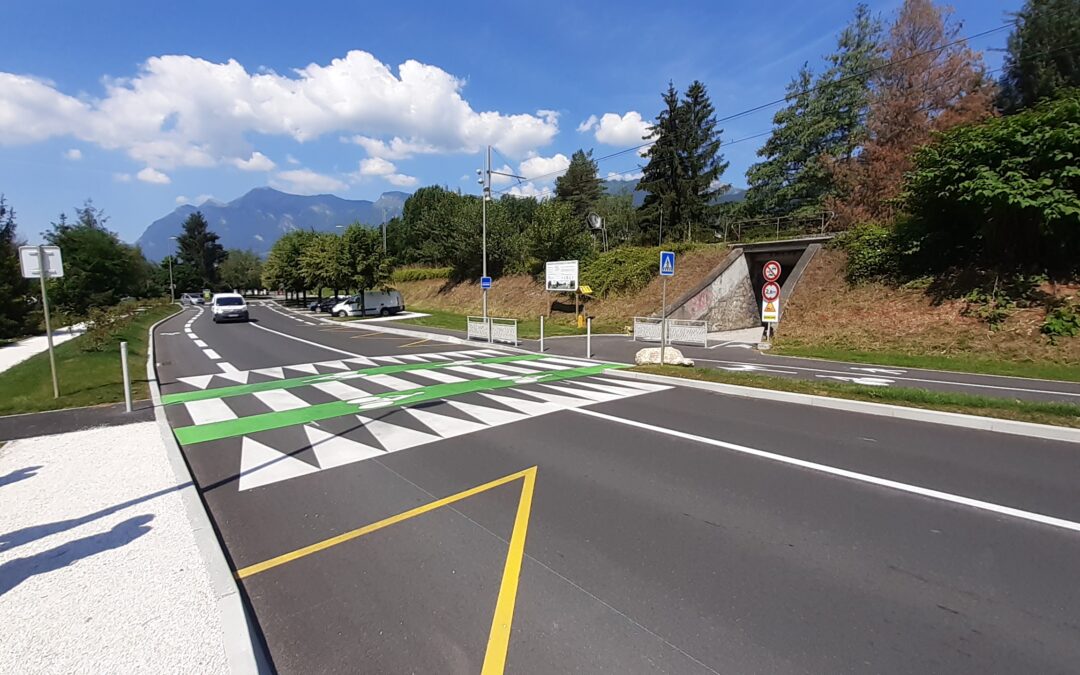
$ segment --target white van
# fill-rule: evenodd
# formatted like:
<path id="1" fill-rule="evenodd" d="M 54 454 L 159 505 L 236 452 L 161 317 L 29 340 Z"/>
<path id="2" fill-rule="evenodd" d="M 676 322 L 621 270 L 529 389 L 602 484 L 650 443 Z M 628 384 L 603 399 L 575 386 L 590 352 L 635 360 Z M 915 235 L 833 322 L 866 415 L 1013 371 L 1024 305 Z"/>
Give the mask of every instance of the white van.
<path id="1" fill-rule="evenodd" d="M 212 318 L 214 323 L 219 323 L 223 321 L 248 321 L 249 317 L 248 308 L 242 295 L 234 293 L 220 293 L 212 295 L 211 304 Z"/>
<path id="2" fill-rule="evenodd" d="M 400 292 L 395 290 L 388 291 L 363 291 L 363 316 L 387 316 L 398 313 L 404 310 L 404 304 Z M 334 306 L 331 311 L 332 315 L 339 317 L 354 316 L 361 316 L 361 295 L 353 295 Z"/>

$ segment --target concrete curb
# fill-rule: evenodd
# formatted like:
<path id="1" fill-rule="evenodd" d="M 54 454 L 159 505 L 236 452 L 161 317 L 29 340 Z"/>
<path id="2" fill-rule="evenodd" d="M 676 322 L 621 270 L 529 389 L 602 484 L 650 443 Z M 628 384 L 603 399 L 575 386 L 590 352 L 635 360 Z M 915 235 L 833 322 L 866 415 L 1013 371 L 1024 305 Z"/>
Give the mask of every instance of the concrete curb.
<path id="1" fill-rule="evenodd" d="M 822 408 L 916 421 L 1058 441 L 1080 443 L 1080 429 L 1047 425 L 925 409 L 764 389 L 621 370 L 611 370 L 610 374 L 621 377 L 704 390 L 738 397 L 806 405 Z"/>
<path id="2" fill-rule="evenodd" d="M 240 591 L 186 462 L 169 425 L 162 406 L 154 356 L 154 330 L 159 325 L 183 312 L 184 308 L 149 327 L 147 374 L 156 419 L 196 542 L 207 569 L 220 613 L 227 661 L 231 673 L 242 674 L 257 674 L 273 672 L 254 623 L 246 610 Z"/>

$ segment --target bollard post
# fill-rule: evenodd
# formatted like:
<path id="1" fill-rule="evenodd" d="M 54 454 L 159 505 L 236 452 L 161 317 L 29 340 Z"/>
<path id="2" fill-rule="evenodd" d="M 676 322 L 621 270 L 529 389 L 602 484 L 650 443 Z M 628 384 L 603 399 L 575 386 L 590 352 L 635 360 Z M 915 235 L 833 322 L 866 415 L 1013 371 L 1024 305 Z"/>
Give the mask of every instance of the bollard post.
<path id="1" fill-rule="evenodd" d="M 588 317 L 586 320 L 587 340 L 586 345 L 586 352 L 587 350 L 586 358 L 591 358 L 591 323 L 592 317 Z"/>
<path id="2" fill-rule="evenodd" d="M 544 317 L 542 314 L 540 317 L 540 333 L 539 350 L 542 354 L 544 351 Z"/>
<path id="3" fill-rule="evenodd" d="M 124 390 L 126 413 L 132 413 L 132 399 L 128 360 L 128 343 L 125 341 L 120 343 L 121 360 Z"/>

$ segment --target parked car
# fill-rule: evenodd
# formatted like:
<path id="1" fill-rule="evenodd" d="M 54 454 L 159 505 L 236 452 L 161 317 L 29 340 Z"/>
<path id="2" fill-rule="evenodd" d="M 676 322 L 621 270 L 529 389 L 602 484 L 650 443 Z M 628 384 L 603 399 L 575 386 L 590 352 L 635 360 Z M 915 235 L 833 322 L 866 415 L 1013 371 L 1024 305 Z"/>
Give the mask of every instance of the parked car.
<path id="1" fill-rule="evenodd" d="M 400 291 L 393 290 L 389 291 L 364 291 L 362 303 L 360 295 L 350 296 L 330 309 L 333 315 L 338 317 L 355 316 L 361 316 L 363 305 L 363 316 L 370 316 L 378 315 L 384 317 L 404 311 L 405 307 Z"/>
<path id="2" fill-rule="evenodd" d="M 180 298 L 182 304 L 187 305 L 200 305 L 205 304 L 203 297 L 200 293 L 192 293 L 183 293 Z"/>
<path id="3" fill-rule="evenodd" d="M 331 312 L 334 306 L 341 302 L 347 298 L 340 296 L 335 296 L 322 299 L 321 300 L 317 299 L 309 303 L 308 310 L 312 312 Z"/>
<path id="4" fill-rule="evenodd" d="M 212 296 L 211 303 L 213 323 L 219 323 L 223 321 L 248 321 L 249 317 L 248 308 L 244 299 L 241 295 L 234 293 L 220 293 Z"/>

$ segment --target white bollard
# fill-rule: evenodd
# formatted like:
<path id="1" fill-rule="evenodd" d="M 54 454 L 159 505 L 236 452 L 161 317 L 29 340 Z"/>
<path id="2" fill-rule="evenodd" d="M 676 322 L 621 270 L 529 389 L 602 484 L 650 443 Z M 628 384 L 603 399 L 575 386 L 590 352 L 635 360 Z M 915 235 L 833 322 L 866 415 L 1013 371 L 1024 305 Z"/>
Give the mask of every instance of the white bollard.
<path id="1" fill-rule="evenodd" d="M 121 358 L 125 400 L 126 412 L 131 414 L 132 410 L 132 400 L 128 361 L 128 355 L 127 342 L 125 341 L 120 343 Z"/>
<path id="2" fill-rule="evenodd" d="M 586 322 L 587 333 L 586 352 L 586 358 L 591 358 L 591 317 L 587 317 Z"/>
<path id="3" fill-rule="evenodd" d="M 540 317 L 540 329 L 539 350 L 542 354 L 544 351 L 544 317 L 542 314 Z"/>

